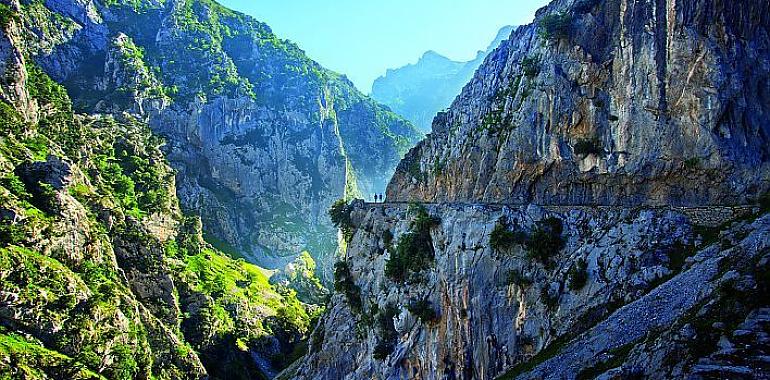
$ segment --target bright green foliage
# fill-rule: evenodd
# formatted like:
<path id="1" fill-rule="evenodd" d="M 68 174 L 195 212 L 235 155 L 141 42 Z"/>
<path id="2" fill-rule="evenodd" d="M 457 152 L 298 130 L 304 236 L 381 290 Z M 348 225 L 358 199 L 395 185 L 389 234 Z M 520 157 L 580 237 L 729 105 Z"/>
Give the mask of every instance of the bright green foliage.
<path id="1" fill-rule="evenodd" d="M 402 283 L 406 281 L 411 273 L 418 272 L 428 268 L 432 265 L 435 255 L 430 230 L 434 227 L 440 224 L 440 219 L 429 215 L 426 209 L 422 206 L 416 205 L 410 206 L 410 214 L 414 215 L 411 224 L 410 232 L 403 235 L 400 239 L 394 252 L 391 252 L 390 257 L 386 262 L 385 271 L 385 275 L 394 281 Z"/>
<path id="2" fill-rule="evenodd" d="M 4 101 L 0 101 L 0 130 L 13 132 L 15 134 L 19 134 L 25 126 L 25 124 L 20 114 L 10 105 Z"/>
<path id="3" fill-rule="evenodd" d="M 175 179 L 159 147 L 161 142 L 145 126 L 129 119 L 118 121 L 109 117 L 73 117 L 67 93 L 34 65 L 28 65 L 31 79 L 27 89 L 38 102 L 44 115 L 39 125 L 26 124 L 11 106 L 0 102 L 0 112 L 10 117 L 2 121 L 9 127 L 0 140 L 0 207 L 12 214 L 12 220 L 0 224 L 0 288 L 15 295 L 12 307 L 22 312 L 7 317 L 12 330 L 0 330 L 0 363 L 16 363 L 10 371 L 0 364 L 0 378 L 101 378 L 93 373 L 112 379 L 158 379 L 187 378 L 203 371 L 199 363 L 214 364 L 204 353 L 220 352 L 233 358 L 238 348 L 259 349 L 260 340 L 272 334 L 291 346 L 308 333 L 310 317 L 294 292 L 268 283 L 269 274 L 254 266 L 228 258 L 202 241 L 200 219 L 181 216 L 175 195 L 170 190 Z M 45 160 L 49 154 L 72 163 L 73 182 L 61 191 L 46 183 L 27 184 L 14 174 L 16 167 L 34 160 Z M 157 222 L 143 217 L 157 212 L 165 222 L 157 235 Z M 149 288 L 153 295 L 145 297 L 133 287 Z M 192 309 L 188 304 L 203 299 L 201 304 Z M 233 361 L 250 362 L 249 355 Z"/>
<path id="4" fill-rule="evenodd" d="M 73 359 L 61 353 L 45 348 L 41 343 L 32 341 L 18 334 L 6 333 L 0 327 L 0 363 L 15 363 L 11 366 L 0 366 L 0 379 L 30 379 L 63 378 L 78 380 L 104 379 L 105 378 L 87 369 Z"/>
<path id="5" fill-rule="evenodd" d="M 538 33 L 541 38 L 553 41 L 564 39 L 568 39 L 570 36 L 572 24 L 572 16 L 565 13 L 559 14 L 551 14 L 544 17 L 538 22 Z"/>
<path id="6" fill-rule="evenodd" d="M 309 325 L 309 317 L 293 292 L 278 293 L 270 284 L 264 270 L 246 262 L 229 258 L 210 250 L 206 250 L 202 253 L 185 258 L 185 264 L 181 276 L 194 291 L 211 296 L 215 301 L 209 311 L 215 316 L 214 329 L 221 338 L 230 333 L 246 341 L 257 338 L 267 331 L 259 331 L 259 326 L 239 325 L 236 312 L 230 305 L 237 305 L 244 310 L 266 310 L 273 316 L 277 316 L 283 328 L 291 327 L 301 333 L 307 332 Z"/>
<path id="7" fill-rule="evenodd" d="M 28 76 L 27 81 L 27 89 L 31 97 L 44 104 L 49 105 L 58 112 L 66 114 L 70 117 L 72 111 L 70 99 L 65 89 L 60 85 L 51 79 L 40 67 L 33 63 L 27 63 L 26 68 Z"/>
<path id="8" fill-rule="evenodd" d="M 8 27 L 12 21 L 17 21 L 20 19 L 18 13 L 12 9 L 9 5 L 4 4 L 0 4 L 0 25 L 4 28 Z"/>

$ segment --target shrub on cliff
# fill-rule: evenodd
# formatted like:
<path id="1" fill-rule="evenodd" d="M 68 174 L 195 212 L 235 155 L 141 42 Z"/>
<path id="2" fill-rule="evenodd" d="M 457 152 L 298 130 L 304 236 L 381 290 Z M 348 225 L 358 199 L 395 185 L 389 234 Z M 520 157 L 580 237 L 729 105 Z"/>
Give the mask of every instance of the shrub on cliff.
<path id="1" fill-rule="evenodd" d="M 334 226 L 340 229 L 345 240 L 346 241 L 351 241 L 354 231 L 354 226 L 351 219 L 351 210 L 347 202 L 343 199 L 338 199 L 331 207 L 328 213 Z"/>
<path id="2" fill-rule="evenodd" d="M 584 259 L 579 259 L 570 269 L 568 274 L 569 280 L 569 288 L 572 290 L 579 290 L 583 288 L 586 284 L 588 280 L 587 263 Z"/>
<path id="3" fill-rule="evenodd" d="M 398 314 L 399 310 L 392 304 L 389 304 L 380 310 L 378 307 L 378 311 L 375 317 L 375 321 L 376 333 L 379 338 L 378 342 L 374 348 L 373 353 L 374 360 L 385 360 L 392 352 L 399 337 L 394 325 L 394 317 Z"/>
<path id="4" fill-rule="evenodd" d="M 536 77 L 540 72 L 540 58 L 536 56 L 534 57 L 525 57 L 521 63 L 522 71 L 524 75 L 530 78 Z"/>
<path id="5" fill-rule="evenodd" d="M 334 281 L 334 287 L 336 291 L 343 294 L 346 298 L 349 305 L 354 312 L 360 312 L 362 308 L 361 292 L 359 287 L 353 281 L 349 266 L 346 262 L 339 262 L 335 264 Z"/>
<path id="6" fill-rule="evenodd" d="M 425 299 L 420 299 L 422 300 L 413 301 L 407 305 L 407 309 L 410 313 L 416 317 L 423 323 L 430 324 L 438 320 L 439 314 L 434 308 L 431 302 Z"/>
<path id="7" fill-rule="evenodd" d="M 552 41 L 569 38 L 571 32 L 572 18 L 569 14 L 563 13 L 558 14 L 553 14 L 543 17 L 538 24 L 538 33 L 541 38 Z"/>
<path id="8" fill-rule="evenodd" d="M 508 249 L 517 244 L 525 244 L 528 240 L 526 235 L 520 231 L 513 231 L 509 230 L 509 226 L 505 217 L 500 217 L 490 236 L 490 245 L 494 251 L 499 251 Z"/>
<path id="9" fill-rule="evenodd" d="M 385 274 L 394 281 L 404 283 L 411 272 L 417 272 L 429 268 L 435 257 L 432 239 L 430 233 L 430 229 L 440 223 L 440 219 L 429 215 L 427 211 L 424 207 L 411 205 L 409 213 L 415 215 L 410 225 L 411 231 L 402 236 L 397 245 L 395 251 L 391 252 L 385 267 Z"/>
<path id="10" fill-rule="evenodd" d="M 538 223 L 535 229 L 528 240 L 526 245 L 529 255 L 544 264 L 547 264 L 551 256 L 557 253 L 563 249 L 566 243 L 561 235 L 563 231 L 563 222 L 557 218 L 549 217 Z"/>

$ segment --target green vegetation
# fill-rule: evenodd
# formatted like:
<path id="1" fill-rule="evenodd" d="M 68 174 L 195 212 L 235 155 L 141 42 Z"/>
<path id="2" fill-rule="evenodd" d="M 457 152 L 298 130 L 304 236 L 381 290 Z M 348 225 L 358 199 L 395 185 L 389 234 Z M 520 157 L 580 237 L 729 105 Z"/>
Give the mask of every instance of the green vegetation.
<path id="1" fill-rule="evenodd" d="M 363 305 L 361 297 L 361 290 L 355 283 L 352 277 L 348 263 L 344 262 L 338 262 L 335 264 L 334 281 L 334 289 L 345 296 L 349 306 L 354 313 L 361 313 Z"/>
<path id="2" fill-rule="evenodd" d="M 439 314 L 434 308 L 433 304 L 426 299 L 420 299 L 409 303 L 406 308 L 413 315 L 419 319 L 422 323 L 427 324 L 431 324 L 435 322 L 439 319 Z"/>
<path id="3" fill-rule="evenodd" d="M 609 356 L 609 359 L 587 368 L 582 369 L 577 375 L 576 380 L 586 380 L 595 379 L 595 378 L 611 369 L 620 367 L 626 359 L 634 345 L 634 343 L 630 343 L 611 350 L 605 355 L 596 355 L 599 357 L 605 357 Z"/>
<path id="4" fill-rule="evenodd" d="M 563 249 L 566 243 L 561 235 L 563 231 L 563 224 L 561 220 L 553 217 L 547 218 L 537 223 L 534 229 L 528 234 L 522 231 L 510 231 L 507 221 L 503 216 L 498 221 L 490 236 L 490 245 L 493 250 L 500 252 L 510 248 L 515 245 L 522 245 L 526 248 L 528 255 L 544 264 L 549 264 L 551 256 L 557 253 Z"/>
<path id="5" fill-rule="evenodd" d="M 529 78 L 533 78 L 537 76 L 540 72 L 540 59 L 537 55 L 532 57 L 526 57 L 521 61 L 522 73 Z"/>
<path id="6" fill-rule="evenodd" d="M 578 139 L 574 146 L 574 154 L 584 156 L 591 155 L 600 155 L 604 154 L 604 150 L 602 146 L 601 139 L 594 137 L 592 138 L 582 139 Z"/>
<path id="7" fill-rule="evenodd" d="M 699 158 L 695 157 L 688 159 L 684 161 L 684 165 L 685 169 L 689 170 L 693 170 L 697 169 L 701 167 L 701 162 Z"/>
<path id="8" fill-rule="evenodd" d="M 351 217 L 352 209 L 344 199 L 340 199 L 332 205 L 328 213 L 332 222 L 335 227 L 339 228 L 345 241 L 349 243 L 355 232 L 355 227 L 352 222 Z"/>
<path id="9" fill-rule="evenodd" d="M 511 380 L 515 379 L 519 376 L 530 371 L 547 360 L 555 356 L 565 347 L 569 340 L 565 338 L 559 338 L 548 345 L 529 360 L 518 364 L 502 375 L 497 378 L 497 380 Z"/>
<path id="10" fill-rule="evenodd" d="M 429 215 L 426 209 L 420 205 L 410 205 L 409 214 L 414 215 L 410 225 L 410 232 L 402 235 L 395 250 L 390 255 L 385 267 L 385 275 L 392 280 L 401 283 L 405 282 L 411 274 L 427 269 L 432 265 L 435 256 L 430 230 L 434 227 L 440 224 L 440 219 Z"/>
<path id="11" fill-rule="evenodd" d="M 375 323 L 376 333 L 379 338 L 373 350 L 373 358 L 377 360 L 385 360 L 392 352 L 398 339 L 398 335 L 395 329 L 394 318 L 398 313 L 399 309 L 389 303 L 387 306 L 381 309 L 377 308 L 378 310 L 375 316 Z"/>
<path id="12" fill-rule="evenodd" d="M 72 111 L 71 102 L 65 89 L 60 85 L 54 81 L 37 65 L 28 61 L 26 65 L 27 76 L 28 74 L 26 85 L 30 96 L 38 101 L 42 104 L 48 105 L 52 111 L 48 113 L 41 123 L 52 124 L 70 120 L 72 119 Z"/>
<path id="13" fill-rule="evenodd" d="M 244 368 L 250 378 L 262 376 L 258 369 L 245 368 L 253 361 L 246 351 L 259 350 L 270 336 L 279 339 L 282 357 L 290 358 L 300 354 L 312 318 L 292 290 L 268 283 L 269 273 L 242 261 L 232 260 L 202 241 L 200 219 L 182 216 L 173 189 L 174 176 L 159 148 L 163 143 L 142 123 L 126 118 L 73 116 L 66 92 L 34 65 L 28 65 L 29 79 L 27 90 L 40 104 L 43 115 L 38 125 L 23 123 L 18 113 L 8 104 L 0 103 L 6 133 L 0 140 L 0 206 L 8 218 L 0 226 L 0 289 L 14 294 L 13 307 L 21 311 L 12 317 L 10 331 L 0 328 L 0 363 L 15 363 L 10 370 L 0 369 L 0 378 L 153 379 L 183 378 L 201 371 L 200 361 L 211 370 L 221 366 Z M 49 183 L 36 183 L 19 167 L 48 159 L 49 154 L 72 164 L 72 182 L 60 190 Z M 160 222 L 145 216 L 158 214 Z"/>
<path id="14" fill-rule="evenodd" d="M 0 327 L 0 363 L 14 363 L 10 366 L 0 366 L 0 379 L 41 379 L 48 378 L 87 379 L 105 379 L 103 377 L 86 368 L 83 364 L 61 353 L 45 348 L 42 344 L 13 333 L 7 333 Z"/>
<path id="15" fill-rule="evenodd" d="M 576 291 L 582 289 L 586 285 L 588 280 L 587 263 L 584 259 L 578 259 L 570 269 L 568 275 L 569 284 L 569 288 Z"/>
<path id="16" fill-rule="evenodd" d="M 509 285 L 515 285 L 521 287 L 527 287 L 532 285 L 533 281 L 528 277 L 518 270 L 509 270 L 506 276 L 506 283 Z"/>
<path id="17" fill-rule="evenodd" d="M 20 18 L 17 12 L 8 5 L 4 4 L 0 4 L 0 24 L 3 28 L 7 28 L 10 24 L 10 23 L 14 21 L 18 22 Z"/>
<path id="18" fill-rule="evenodd" d="M 0 128 L 4 131 L 9 131 L 17 135 L 21 133 L 26 126 L 20 114 L 10 105 L 4 101 L 0 101 Z"/>
<path id="19" fill-rule="evenodd" d="M 529 238 L 526 245 L 530 256 L 538 260 L 542 263 L 547 264 L 552 256 L 562 250 L 566 243 L 562 237 L 563 229 L 563 224 L 561 220 L 553 217 L 549 217 L 539 222 Z"/>
<path id="20" fill-rule="evenodd" d="M 570 37 L 572 24 L 572 16 L 566 13 L 561 13 L 559 14 L 551 14 L 543 17 L 538 23 L 538 35 L 545 40 L 556 41 L 563 39 L 567 39 Z"/>
<path id="21" fill-rule="evenodd" d="M 394 238 L 393 233 L 389 230 L 385 230 L 382 237 L 384 245 L 386 251 L 391 252 L 393 247 L 392 248 L 392 243 Z"/>
<path id="22" fill-rule="evenodd" d="M 527 243 L 527 235 L 520 231 L 511 231 L 506 217 L 501 216 L 495 226 L 490 236 L 490 245 L 492 249 L 499 252 L 508 249 L 518 244 L 522 245 Z"/>

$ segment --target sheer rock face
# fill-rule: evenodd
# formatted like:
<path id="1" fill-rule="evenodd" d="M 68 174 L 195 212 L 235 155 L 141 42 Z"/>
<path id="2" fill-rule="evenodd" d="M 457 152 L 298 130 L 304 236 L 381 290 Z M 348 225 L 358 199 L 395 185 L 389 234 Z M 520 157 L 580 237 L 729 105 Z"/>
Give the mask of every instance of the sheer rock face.
<path id="1" fill-rule="evenodd" d="M 448 112 L 439 115 L 434 121 L 432 134 L 408 154 L 389 185 L 387 194 L 390 201 L 474 201 L 555 204 L 695 204 L 744 203 L 768 188 L 770 69 L 770 14 L 767 2 L 743 1 L 562 1 L 556 1 L 540 12 L 534 25 L 520 28 L 488 58 Z M 569 27 L 566 38 L 544 38 L 540 19 L 566 13 Z"/>
<path id="2" fill-rule="evenodd" d="M 166 152 L 178 174 L 177 187 L 184 209 L 201 214 L 209 236 L 222 248 L 241 252 L 253 262 L 278 269 L 306 249 L 317 258 L 334 253 L 336 234 L 325 215 L 331 203 L 344 195 L 382 193 L 401 156 L 418 137 L 418 132 L 407 122 L 358 92 L 345 77 L 327 70 L 309 59 L 295 44 L 278 39 L 265 24 L 209 1 L 115 2 L 107 6 L 102 2 L 61 0 L 24 4 L 23 17 L 29 48 L 36 62 L 67 88 L 79 112 L 121 115 L 124 111 L 146 120 L 154 131 L 167 138 Z M 326 270 L 330 260 L 320 259 L 319 266 Z"/>
<path id="3" fill-rule="evenodd" d="M 757 276 L 768 265 L 770 242 L 770 220 L 766 217 L 751 223 L 738 224 L 720 234 L 720 244 L 704 243 L 685 216 L 670 212 L 613 209 L 553 213 L 539 207 L 459 206 L 428 206 L 428 212 L 443 221 L 430 231 L 436 262 L 428 269 L 411 275 L 411 281 L 400 285 L 384 275 L 387 261 L 392 258 L 384 236 L 392 232 L 394 246 L 409 229 L 411 218 L 404 206 L 357 207 L 351 216 L 357 229 L 346 254 L 352 280 L 360 289 L 363 310 L 354 312 L 344 294 L 336 294 L 310 341 L 311 352 L 286 376 L 299 379 L 494 379 L 537 354 L 547 360 L 524 378 L 573 378 L 579 373 L 596 368 L 595 376 L 607 371 L 608 379 L 628 378 L 635 371 L 654 379 L 686 378 L 689 371 L 706 371 L 689 366 L 708 356 L 722 358 L 710 344 L 732 331 L 718 332 L 714 341 L 695 337 L 694 329 L 704 328 L 712 334 L 711 323 L 722 320 L 744 303 L 749 310 L 758 310 L 756 305 L 741 297 L 737 303 L 727 303 L 724 288 L 732 279 L 753 289 L 763 289 Z M 563 221 L 565 248 L 551 255 L 548 266 L 530 257 L 521 245 L 495 250 L 490 247 L 490 234 L 500 217 L 506 218 L 513 230 L 530 233 L 540 221 L 553 216 Z M 390 304 L 396 311 L 390 320 L 395 336 L 385 358 L 377 358 L 377 346 L 384 340 L 379 318 Z M 416 300 L 427 300 L 438 317 L 431 323 L 423 322 L 407 308 Z M 576 278 L 578 263 L 585 263 L 585 285 Z M 732 359 L 722 359 L 721 367 L 729 367 Z M 762 354 L 755 348 L 745 348 L 754 356 Z M 674 353 L 670 361 L 658 352 Z"/>

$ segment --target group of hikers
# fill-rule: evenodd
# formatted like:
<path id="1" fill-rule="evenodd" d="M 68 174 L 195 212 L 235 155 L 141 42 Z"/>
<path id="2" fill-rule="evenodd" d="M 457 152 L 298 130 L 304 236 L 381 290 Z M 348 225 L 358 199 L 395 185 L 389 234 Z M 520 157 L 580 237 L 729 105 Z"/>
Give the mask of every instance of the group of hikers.
<path id="1" fill-rule="evenodd" d="M 382 203 L 384 200 L 384 195 L 382 194 L 376 194 L 375 192 L 374 197 L 374 203 Z"/>

